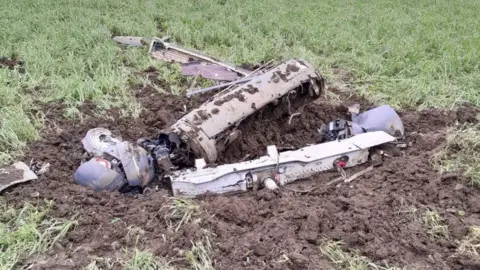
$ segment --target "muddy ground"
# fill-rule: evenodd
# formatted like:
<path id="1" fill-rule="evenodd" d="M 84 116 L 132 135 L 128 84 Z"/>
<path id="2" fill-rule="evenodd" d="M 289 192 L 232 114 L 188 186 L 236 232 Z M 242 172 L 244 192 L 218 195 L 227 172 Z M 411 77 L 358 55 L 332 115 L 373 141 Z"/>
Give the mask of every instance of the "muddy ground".
<path id="1" fill-rule="evenodd" d="M 376 263 L 402 267 L 411 266 L 421 269 L 480 269 L 480 263 L 469 258 L 455 256 L 455 240 L 460 239 L 466 234 L 469 225 L 480 225 L 480 190 L 459 184 L 463 180 L 456 174 L 439 175 L 430 163 L 430 157 L 444 141 L 446 128 L 457 122 L 475 122 L 478 109 L 466 106 L 455 111 L 428 110 L 419 112 L 411 111 L 399 112 L 405 124 L 409 146 L 406 150 L 388 146 L 384 150 L 388 155 L 383 164 L 355 180 L 348 186 L 322 186 L 338 176 L 338 172 L 329 172 L 289 185 L 289 189 L 306 190 L 319 185 L 314 191 L 301 193 L 283 189 L 277 195 L 267 190 L 232 195 L 210 196 L 194 200 L 202 209 L 198 222 L 186 224 L 177 231 L 169 230 L 165 219 L 166 209 L 162 208 L 170 195 L 161 185 L 144 194 L 127 195 L 115 193 L 96 193 L 73 183 L 72 174 L 80 163 L 82 152 L 81 140 L 89 128 L 106 127 L 130 140 L 156 135 L 159 130 L 172 123 L 190 109 L 201 103 L 206 97 L 191 99 L 158 94 L 150 86 L 134 88 L 137 98 L 146 109 L 139 119 L 122 118 L 118 111 L 111 110 L 99 118 L 95 106 L 86 103 L 80 110 L 85 114 L 82 122 L 61 117 L 62 106 L 50 106 L 43 111 L 47 114 L 47 126 L 42 140 L 32 143 L 23 161 L 42 161 L 51 163 L 51 170 L 34 183 L 18 186 L 9 190 L 5 195 L 9 203 L 20 205 L 24 200 L 55 199 L 54 217 L 76 217 L 80 223 L 52 253 L 33 262 L 33 269 L 80 269 L 89 263 L 93 256 L 107 258 L 126 257 L 122 248 L 137 246 L 151 251 L 156 255 L 165 257 L 179 267 L 188 266 L 183 252 L 207 234 L 213 247 L 212 259 L 215 269 L 331 269 L 331 265 L 321 254 L 318 247 L 325 239 L 343 240 L 348 248 L 357 249 Z M 337 117 L 348 118 L 346 106 L 360 101 L 363 110 L 373 106 L 357 96 L 349 97 L 333 89 L 341 96 L 343 103 L 339 104 L 321 98 L 312 104 L 296 104 L 293 109 L 302 115 L 292 119 L 290 126 L 283 107 L 268 108 L 243 123 L 241 138 L 230 145 L 220 159 L 221 163 L 256 157 L 265 154 L 267 144 L 275 144 L 281 147 L 297 147 L 315 142 L 317 127 Z M 444 217 L 450 233 L 450 239 L 432 239 L 417 218 L 404 211 L 410 206 L 416 207 L 420 213 L 427 209 L 436 210 Z M 366 164 L 346 171 L 349 175 L 368 166 Z M 455 215 L 456 210 L 466 211 L 464 216 Z M 134 236 L 135 230 L 140 237 L 137 243 Z M 150 68 L 149 73 L 155 75 L 155 70 Z"/>

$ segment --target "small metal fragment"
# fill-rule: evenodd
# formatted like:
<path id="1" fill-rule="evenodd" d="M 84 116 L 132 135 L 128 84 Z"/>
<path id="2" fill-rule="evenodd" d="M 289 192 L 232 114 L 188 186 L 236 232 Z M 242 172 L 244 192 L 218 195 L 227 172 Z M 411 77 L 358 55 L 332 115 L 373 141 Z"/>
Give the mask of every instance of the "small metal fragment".
<path id="1" fill-rule="evenodd" d="M 140 47 L 146 45 L 144 40 L 143 37 L 124 36 L 115 36 L 117 37 L 113 37 L 113 39 L 115 42 L 130 46 Z"/>

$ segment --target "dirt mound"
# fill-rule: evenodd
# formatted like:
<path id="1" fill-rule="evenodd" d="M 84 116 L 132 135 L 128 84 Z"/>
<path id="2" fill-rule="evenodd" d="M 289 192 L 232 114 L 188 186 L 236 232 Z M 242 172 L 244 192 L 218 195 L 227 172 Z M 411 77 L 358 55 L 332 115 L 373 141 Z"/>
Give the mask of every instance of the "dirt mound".
<path id="1" fill-rule="evenodd" d="M 48 123 L 43 139 L 32 144 L 24 159 L 51 162 L 51 170 L 34 183 L 13 188 L 5 196 L 10 203 L 18 204 L 37 191 L 41 198 L 56 200 L 56 207 L 53 214 L 58 217 L 77 215 L 79 226 L 70 234 L 59 251 L 73 262 L 72 268 L 79 268 L 88 264 L 91 256 L 104 257 L 118 257 L 122 247 L 138 245 L 153 251 L 155 255 L 165 256 L 175 264 L 185 266 L 184 252 L 208 230 L 213 247 L 213 261 L 216 269 L 327 269 L 328 263 L 317 247 L 325 239 L 343 240 L 349 248 L 356 248 L 376 263 L 403 266 L 408 265 L 428 269 L 444 269 L 479 268 L 480 264 L 453 256 L 455 251 L 454 240 L 464 236 L 468 225 L 480 223 L 479 191 L 466 186 L 458 188 L 459 178 L 455 175 L 440 176 L 430 165 L 429 159 L 435 148 L 445 140 L 444 130 L 450 123 L 473 121 L 478 113 L 475 108 L 467 107 L 458 111 L 431 110 L 419 112 L 409 111 L 401 112 L 411 146 L 404 150 L 389 147 L 384 149 L 389 157 L 372 171 L 358 178 L 349 186 L 333 187 L 321 186 L 310 192 L 295 192 L 290 189 L 305 190 L 326 182 L 337 176 L 337 172 L 330 172 L 290 185 L 276 194 L 266 190 L 235 195 L 209 196 L 195 200 L 202 210 L 199 221 L 182 226 L 178 231 L 169 230 L 165 219 L 166 209 L 162 208 L 169 198 L 166 189 L 152 190 L 143 194 L 96 193 L 73 183 L 72 174 L 79 164 L 82 152 L 81 140 L 89 128 L 105 127 L 129 140 L 153 136 L 161 129 L 172 123 L 187 111 L 205 100 L 206 96 L 192 99 L 159 94 L 149 86 L 135 88 L 137 98 L 146 108 L 138 119 L 123 118 L 118 110 L 109 110 L 104 117 L 98 117 L 95 106 L 87 104 L 81 108 L 85 118 L 79 122 L 60 117 L 61 106 L 49 106 Z M 284 147 L 297 147 L 315 142 L 316 127 L 337 117 L 346 118 L 346 106 L 360 101 L 364 110 L 372 106 L 355 96 L 340 104 L 335 104 L 322 98 L 314 103 L 294 105 L 293 111 L 301 113 L 289 122 L 282 107 L 268 107 L 259 114 L 245 120 L 241 128 L 243 135 L 227 148 L 219 162 L 236 161 L 245 157 L 252 158 L 264 154 L 268 144 Z M 413 207 L 421 212 L 425 209 L 435 210 L 444 215 L 451 239 L 432 239 L 417 218 L 403 210 Z M 54 269 L 60 264 L 52 257 L 50 264 L 44 264 L 43 269 Z M 461 217 L 454 214 L 455 210 L 463 210 L 466 214 Z M 362 169 L 367 165 L 348 170 L 349 174 Z M 140 242 L 136 242 L 134 236 L 139 236 Z"/>

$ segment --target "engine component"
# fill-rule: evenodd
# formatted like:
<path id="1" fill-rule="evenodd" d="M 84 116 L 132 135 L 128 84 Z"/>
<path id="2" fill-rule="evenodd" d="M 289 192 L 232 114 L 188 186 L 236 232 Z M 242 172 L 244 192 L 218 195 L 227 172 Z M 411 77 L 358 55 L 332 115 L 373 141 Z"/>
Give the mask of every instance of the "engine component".
<path id="1" fill-rule="evenodd" d="M 358 105 L 349 107 L 349 111 L 352 112 L 352 121 L 342 120 L 338 119 L 327 124 L 329 125 L 322 124 L 318 131 L 320 134 L 320 142 L 347 138 L 356 135 L 366 132 L 375 131 L 383 131 L 401 140 L 404 136 L 404 129 L 402 121 L 394 109 L 387 105 L 383 105 L 362 113 L 358 113 L 359 107 Z"/>
<path id="2" fill-rule="evenodd" d="M 126 178 L 122 170 L 118 167 L 112 168 L 111 164 L 108 160 L 101 158 L 93 158 L 88 161 L 84 163 L 75 171 L 74 175 L 74 179 L 76 183 L 86 187 L 88 187 L 96 191 L 113 191 L 120 190 L 124 186 L 126 182 Z"/>
<path id="3" fill-rule="evenodd" d="M 333 141 L 306 147 L 294 151 L 278 152 L 275 146 L 268 146 L 267 151 L 268 155 L 249 161 L 206 168 L 206 161 L 202 159 L 196 159 L 196 169 L 188 169 L 173 172 L 166 177 L 170 180 L 173 196 L 185 196 L 189 197 L 196 196 L 209 192 L 218 193 L 223 193 L 237 191 L 244 191 L 260 188 L 264 186 L 270 189 L 275 189 L 277 185 L 284 185 L 299 179 L 307 178 L 319 172 L 329 170 L 336 166 L 349 167 L 363 163 L 368 160 L 369 148 L 375 146 L 394 141 L 394 137 L 382 131 L 377 131 L 360 134 L 343 140 Z M 276 183 L 271 183 L 273 178 Z"/>
<path id="4" fill-rule="evenodd" d="M 78 168 L 74 174 L 74 178 L 75 182 L 81 185 L 86 186 L 98 191 L 103 190 L 115 190 L 126 191 L 136 187 L 144 187 L 152 181 L 155 175 L 155 163 L 151 155 L 143 148 L 124 141 L 113 138 L 109 130 L 101 128 L 96 128 L 88 131 L 86 137 L 82 140 L 85 149 L 92 157 L 90 160 L 84 163 Z"/>
<path id="5" fill-rule="evenodd" d="M 318 130 L 321 135 L 322 139 L 322 141 L 332 141 L 338 139 L 345 139 L 352 136 L 352 129 L 349 121 L 343 120 L 338 119 L 329 123 L 328 125 L 322 124 L 322 125 L 319 130 Z"/>
<path id="6" fill-rule="evenodd" d="M 229 135 L 232 131 L 242 120 L 256 112 L 261 108 L 282 98 L 297 96 L 302 94 L 317 98 L 325 87 L 324 78 L 306 61 L 298 59 L 293 59 L 282 63 L 257 76 L 251 81 L 236 85 L 219 93 L 198 108 L 190 112 L 180 119 L 171 127 L 171 131 L 179 135 L 181 139 L 191 148 L 197 157 L 202 157 L 209 163 L 216 161 L 219 149 L 223 148 L 227 142 L 231 142 Z"/>

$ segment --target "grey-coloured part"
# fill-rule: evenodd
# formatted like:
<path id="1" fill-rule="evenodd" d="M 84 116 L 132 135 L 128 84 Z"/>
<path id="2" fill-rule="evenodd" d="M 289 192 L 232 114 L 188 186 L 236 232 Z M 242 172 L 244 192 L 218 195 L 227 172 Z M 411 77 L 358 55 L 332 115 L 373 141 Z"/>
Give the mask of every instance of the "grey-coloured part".
<path id="1" fill-rule="evenodd" d="M 136 146 L 128 142 L 122 142 L 115 145 L 116 150 L 118 154 L 118 159 L 120 159 L 122 166 L 128 182 L 130 186 L 145 186 L 150 183 L 154 176 L 154 166 L 152 157 L 148 154 L 146 150 L 138 146 Z"/>
<path id="2" fill-rule="evenodd" d="M 388 105 L 384 105 L 377 107 L 359 114 L 352 114 L 352 122 L 357 124 L 368 132 L 375 131 L 383 131 L 397 138 L 403 138 L 405 133 L 403 124 L 401 119 L 394 109 Z"/>
<path id="3" fill-rule="evenodd" d="M 107 148 L 116 144 L 120 142 L 120 140 L 116 139 L 112 134 L 110 130 L 103 128 L 95 128 L 89 130 L 86 135 L 82 140 L 83 147 L 88 153 L 94 156 L 102 156 L 104 152 Z"/>
<path id="4" fill-rule="evenodd" d="M 38 178 L 37 176 L 25 163 L 21 162 L 16 162 L 11 166 L 7 168 L 3 169 L 0 169 L 0 193 L 4 191 L 6 189 L 10 187 L 21 183 L 25 183 L 30 181 L 35 180 Z M 12 172 L 13 174 L 16 170 L 20 170 L 23 171 L 22 176 L 16 179 L 11 179 L 13 178 L 9 177 Z M 2 176 L 3 175 L 7 176 L 5 178 L 9 181 L 5 181 Z"/>
<path id="5" fill-rule="evenodd" d="M 182 74 L 192 76 L 200 76 L 209 79 L 219 81 L 233 81 L 237 80 L 242 77 L 237 73 L 228 69 L 228 68 L 219 65 L 200 62 L 195 62 L 191 63 L 186 63 L 182 65 Z"/>
<path id="6" fill-rule="evenodd" d="M 125 36 L 116 36 L 112 38 L 115 42 L 130 46 L 140 47 L 145 45 L 149 43 L 147 43 L 146 44 L 143 37 Z"/>
<path id="7" fill-rule="evenodd" d="M 126 183 L 126 179 L 124 174 L 113 169 L 106 167 L 96 160 L 96 158 L 92 158 L 87 162 L 83 163 L 74 173 L 74 181 L 78 184 L 92 189 L 96 191 L 114 191 L 118 190 Z"/>
<path id="8" fill-rule="evenodd" d="M 184 48 L 176 44 L 166 42 L 165 39 L 154 38 L 151 42 L 149 51 L 154 58 L 168 62 L 172 62 L 187 63 L 194 61 L 201 61 L 216 64 L 227 68 L 237 73 L 242 76 L 245 76 L 251 72 L 228 63 L 223 62 L 213 57 L 204 54 L 198 51 L 193 50 Z"/>

